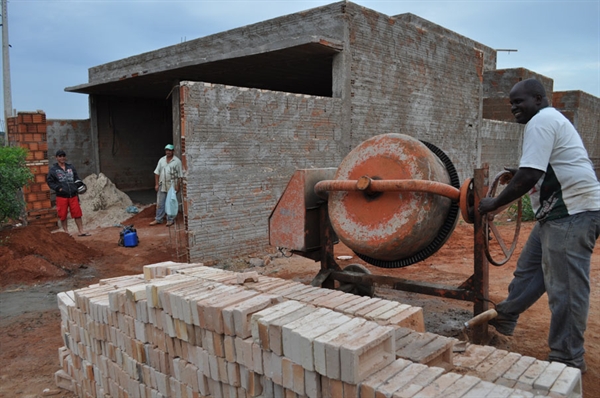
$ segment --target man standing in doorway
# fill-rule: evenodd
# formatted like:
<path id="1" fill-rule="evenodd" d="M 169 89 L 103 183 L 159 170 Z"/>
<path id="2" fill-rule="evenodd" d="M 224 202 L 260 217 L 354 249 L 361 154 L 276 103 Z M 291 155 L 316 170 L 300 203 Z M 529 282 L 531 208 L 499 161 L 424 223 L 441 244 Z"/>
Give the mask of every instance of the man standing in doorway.
<path id="1" fill-rule="evenodd" d="M 66 163 L 66 152 L 59 149 L 56 153 L 56 158 L 57 162 L 50 168 L 46 178 L 47 184 L 56 194 L 56 206 L 58 215 L 64 232 L 68 233 L 68 225 L 67 216 L 69 211 L 74 220 L 79 232 L 79 236 L 91 236 L 83 230 L 82 216 L 82 212 L 79 201 L 79 186 L 83 185 L 79 178 L 76 170 L 71 163 Z"/>
<path id="2" fill-rule="evenodd" d="M 174 217 L 168 216 L 165 211 L 165 205 L 167 194 L 172 185 L 174 188 L 177 193 L 180 187 L 180 183 L 182 176 L 182 166 L 181 162 L 174 154 L 174 147 L 171 143 L 165 146 L 165 154 L 159 161 L 154 171 L 155 181 L 155 189 L 157 193 L 157 203 L 155 220 L 150 223 L 150 225 L 154 225 L 161 224 L 163 219 L 166 215 L 167 221 L 166 226 L 171 226 L 174 222 Z"/>
<path id="3" fill-rule="evenodd" d="M 549 360 L 563 363 L 578 368 L 584 373 L 587 368 L 584 359 L 584 333 L 586 329 L 589 311 L 591 258 L 596 241 L 600 234 L 600 185 L 594 172 L 592 163 L 576 129 L 560 112 L 550 106 L 543 84 L 534 79 L 527 79 L 516 84 L 509 93 L 512 112 L 518 123 L 525 124 L 520 164 L 506 188 L 496 198 L 482 198 L 478 209 L 481 214 L 489 213 L 529 193 L 537 221 L 519 257 L 513 279 L 508 288 L 508 297 L 496 306 L 498 317 L 489 322 L 500 333 L 511 336 L 520 314 L 529 308 L 546 292 L 551 313 L 551 320 L 548 341 L 550 349 Z"/>

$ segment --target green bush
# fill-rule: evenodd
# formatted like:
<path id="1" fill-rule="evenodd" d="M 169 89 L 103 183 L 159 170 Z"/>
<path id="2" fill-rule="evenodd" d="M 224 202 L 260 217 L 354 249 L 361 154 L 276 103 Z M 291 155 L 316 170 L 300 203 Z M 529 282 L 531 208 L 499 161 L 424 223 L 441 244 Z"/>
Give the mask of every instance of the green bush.
<path id="1" fill-rule="evenodd" d="M 535 215 L 532 208 L 531 200 L 528 194 L 527 194 L 522 197 L 522 214 L 521 221 L 535 221 Z M 515 203 L 509 207 L 507 211 L 509 215 L 512 219 L 516 218 L 518 210 L 517 204 Z"/>
<path id="2" fill-rule="evenodd" d="M 20 191 L 23 187 L 33 180 L 33 176 L 31 172 L 27 167 L 25 161 L 27 153 L 26 149 L 18 147 L 0 147 L 0 223 L 4 223 L 9 219 L 15 219 L 20 217 L 25 208 L 25 202 Z"/>

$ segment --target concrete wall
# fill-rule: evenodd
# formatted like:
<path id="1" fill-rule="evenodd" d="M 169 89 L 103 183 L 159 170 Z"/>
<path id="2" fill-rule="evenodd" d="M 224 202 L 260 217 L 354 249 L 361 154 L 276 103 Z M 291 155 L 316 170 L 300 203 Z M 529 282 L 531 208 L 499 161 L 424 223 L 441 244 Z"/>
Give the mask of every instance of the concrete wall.
<path id="1" fill-rule="evenodd" d="M 497 51 L 490 47 L 443 27 L 411 13 L 406 13 L 393 16 L 393 18 L 413 25 L 428 32 L 437 34 L 438 35 L 451 40 L 457 41 L 469 47 L 475 48 L 483 52 L 484 70 L 496 70 L 497 55 Z"/>
<path id="2" fill-rule="evenodd" d="M 481 121 L 481 82 L 483 74 L 483 53 L 471 46 L 424 29 L 417 25 L 394 19 L 368 9 L 349 4 L 346 11 L 349 15 L 351 63 L 352 143 L 353 147 L 373 135 L 392 132 L 406 134 L 432 143 L 445 152 L 453 162 L 461 180 L 472 175 L 474 167 L 479 164 L 477 143 Z"/>
<path id="3" fill-rule="evenodd" d="M 191 82 L 183 82 L 180 91 L 182 111 L 182 139 L 185 150 L 183 156 L 186 167 L 186 180 L 185 193 L 187 205 L 184 210 L 189 236 L 190 261 L 202 261 L 207 262 L 260 252 L 268 246 L 268 217 L 296 168 L 327 167 L 340 164 L 347 150 L 339 123 L 341 103 L 339 99 L 319 97 Z"/>
<path id="4" fill-rule="evenodd" d="M 153 172 L 160 157 L 165 156 L 164 147 L 173 141 L 172 130 L 172 112 L 170 100 L 153 100 L 123 97 L 95 96 L 94 101 L 94 111 L 96 115 L 99 159 L 100 170 L 122 191 L 133 190 L 149 189 L 154 187 L 154 176 Z"/>
<path id="5" fill-rule="evenodd" d="M 489 164 L 489 170 L 490 182 L 497 173 L 503 171 L 504 167 L 518 168 L 520 158 L 522 149 L 522 135 L 524 126 L 517 123 L 502 122 L 484 119 L 482 123 L 480 142 L 481 150 L 481 162 Z"/>
<path id="6" fill-rule="evenodd" d="M 77 171 L 80 178 L 83 179 L 89 175 L 95 173 L 95 168 L 97 160 L 93 144 L 90 119 L 80 120 L 67 120 L 47 119 L 47 126 L 48 148 L 48 159 L 51 165 L 56 163 L 55 154 L 57 150 L 61 149 L 65 151 L 67 155 L 67 161 L 73 164 Z"/>
<path id="7" fill-rule="evenodd" d="M 299 14 L 292 14 L 196 39 L 175 45 L 97 66 L 89 69 L 89 83 L 100 83 L 108 81 L 117 81 L 133 77 L 148 75 L 191 65 L 196 65 L 285 48 L 294 43 L 296 38 L 323 36 L 334 39 L 343 37 L 344 21 L 342 10 L 345 6 L 346 2 L 338 2 L 329 5 L 305 11 Z"/>
<path id="8" fill-rule="evenodd" d="M 596 174 L 600 180 L 600 98 L 591 95 L 581 91 L 568 91 L 564 92 L 555 92 L 553 95 L 553 105 L 570 120 L 577 129 L 580 134 L 595 168 Z"/>

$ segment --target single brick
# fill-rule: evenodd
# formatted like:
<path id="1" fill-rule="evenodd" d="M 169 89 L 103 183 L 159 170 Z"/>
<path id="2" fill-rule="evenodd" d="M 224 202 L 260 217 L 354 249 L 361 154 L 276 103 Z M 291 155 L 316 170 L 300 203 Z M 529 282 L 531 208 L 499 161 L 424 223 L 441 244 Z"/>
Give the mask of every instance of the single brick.
<path id="1" fill-rule="evenodd" d="M 293 386 L 292 388 L 295 393 L 301 396 L 305 395 L 305 370 L 302 366 L 298 364 L 292 363 L 292 368 Z"/>
<path id="2" fill-rule="evenodd" d="M 395 353 L 395 341 L 393 328 L 385 326 L 379 326 L 366 335 L 357 338 L 352 341 L 343 343 L 340 348 L 340 360 L 343 365 L 341 371 L 341 380 L 350 384 L 357 384 L 373 373 L 393 362 L 396 358 Z"/>
<path id="3" fill-rule="evenodd" d="M 260 346 L 259 344 L 253 343 L 252 346 L 252 357 L 254 368 L 253 366 L 253 371 L 258 374 L 263 374 L 263 358 L 262 360 L 263 351 Z"/>
<path id="4" fill-rule="evenodd" d="M 232 336 L 223 336 L 223 342 L 224 346 L 225 358 L 230 362 L 236 362 L 235 345 L 235 338 Z"/>
<path id="5" fill-rule="evenodd" d="M 292 390 L 294 385 L 293 370 L 293 362 L 289 359 L 285 357 L 282 357 L 282 383 L 281 383 L 284 388 Z"/>
<path id="6" fill-rule="evenodd" d="M 305 395 L 310 398 L 320 398 L 322 389 L 321 382 L 321 376 L 317 372 L 305 371 L 304 374 L 304 387 Z"/>

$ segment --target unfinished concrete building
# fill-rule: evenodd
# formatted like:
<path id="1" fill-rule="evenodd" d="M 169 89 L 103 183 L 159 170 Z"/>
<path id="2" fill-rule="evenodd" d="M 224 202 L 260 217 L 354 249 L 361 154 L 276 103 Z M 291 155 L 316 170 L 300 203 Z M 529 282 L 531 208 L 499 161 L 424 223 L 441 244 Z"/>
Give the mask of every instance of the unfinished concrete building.
<path id="1" fill-rule="evenodd" d="M 450 157 L 462 181 L 484 162 L 489 163 L 491 173 L 518 161 L 521 126 L 490 113 L 486 108 L 507 102 L 508 91 L 500 91 L 524 77 L 540 76 L 551 94 L 553 80 L 523 69 L 499 73 L 496 69 L 496 50 L 411 14 L 390 16 L 344 1 L 227 31 L 90 68 L 88 83 L 65 89 L 70 92 L 89 94 L 90 113 L 89 136 L 78 140 L 88 149 L 75 160 L 86 165 L 90 173 L 103 172 L 121 191 L 151 189 L 154 184 L 152 172 L 167 143 L 173 142 L 185 168 L 183 203 L 187 260 L 208 262 L 255 253 L 268 247 L 268 217 L 294 171 L 299 168 L 336 167 L 350 150 L 370 136 L 390 132 L 403 133 L 434 144 Z M 585 96 L 588 106 L 572 110 L 572 121 L 585 123 L 585 141 L 597 167 L 600 162 L 598 150 L 598 98 Z M 54 121 L 48 134 L 65 149 L 70 149 L 61 124 Z"/>

